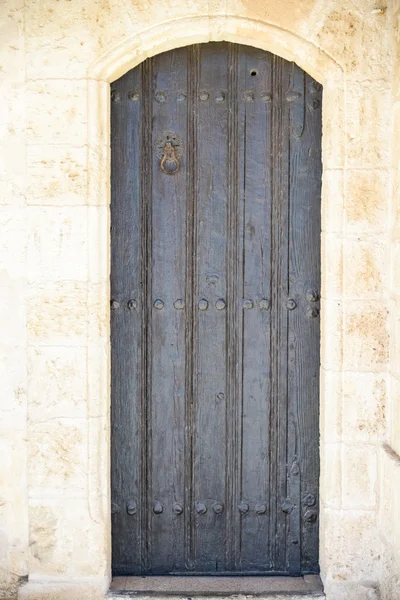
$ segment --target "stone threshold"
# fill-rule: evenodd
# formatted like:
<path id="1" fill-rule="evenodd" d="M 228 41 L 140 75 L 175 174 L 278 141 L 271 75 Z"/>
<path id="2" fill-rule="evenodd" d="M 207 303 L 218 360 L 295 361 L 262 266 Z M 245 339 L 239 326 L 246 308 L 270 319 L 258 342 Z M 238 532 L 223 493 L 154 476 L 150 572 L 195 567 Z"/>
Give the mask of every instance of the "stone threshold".
<path id="1" fill-rule="evenodd" d="M 266 599 L 305 600 L 311 599 L 315 600 L 325 598 L 321 581 L 318 575 L 307 575 L 300 577 L 271 576 L 227 577 L 166 576 L 122 577 L 114 577 L 107 597 L 116 600 L 123 600 L 130 597 L 153 598 L 174 597 L 181 600 L 193 597 L 200 598 L 226 598 L 234 596 L 246 596 Z"/>

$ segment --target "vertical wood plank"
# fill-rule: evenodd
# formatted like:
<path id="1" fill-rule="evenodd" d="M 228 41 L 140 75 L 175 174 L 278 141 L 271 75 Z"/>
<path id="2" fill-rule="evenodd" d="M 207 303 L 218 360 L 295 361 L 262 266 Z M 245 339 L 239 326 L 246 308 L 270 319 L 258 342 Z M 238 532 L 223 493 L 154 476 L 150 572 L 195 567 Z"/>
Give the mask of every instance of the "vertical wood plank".
<path id="1" fill-rule="evenodd" d="M 197 177 L 197 314 L 196 363 L 195 434 L 193 439 L 194 447 L 194 500 L 196 571 L 217 572 L 225 569 L 225 529 L 226 507 L 225 473 L 226 451 L 226 307 L 219 308 L 218 301 L 227 302 L 226 273 L 226 256 L 227 182 L 228 160 L 227 132 L 228 114 L 227 106 L 228 66 L 228 44 L 206 44 L 200 46 L 200 70 L 198 104 Z M 217 514 L 214 510 L 217 504 L 223 504 L 223 511 Z M 195 503 L 202 503 L 206 509 L 205 513 L 200 505 Z"/>
<path id="2" fill-rule="evenodd" d="M 149 225 L 152 233 L 152 249 L 147 268 L 151 270 L 151 333 L 152 339 L 151 380 L 151 413 L 148 418 L 151 431 L 149 498 L 151 545 L 151 572 L 160 574 L 185 570 L 184 537 L 184 501 L 185 391 L 185 332 L 186 308 L 181 304 L 185 301 L 186 256 L 185 249 L 186 241 L 187 143 L 187 50 L 183 48 L 159 55 L 152 59 L 153 71 L 151 94 L 147 103 L 152 106 L 152 135 L 150 148 L 152 169 L 152 219 Z M 162 171 L 160 157 L 156 155 L 161 142 L 162 152 L 169 137 L 177 136 L 180 140 L 182 155 L 178 172 L 172 176 Z"/>
<path id="3" fill-rule="evenodd" d="M 111 318 L 111 376 L 112 394 L 111 417 L 111 442 L 112 464 L 111 482 L 112 494 L 112 538 L 113 568 L 116 575 L 140 571 L 142 566 L 140 546 L 141 532 L 139 514 L 141 475 L 140 463 L 137 459 L 143 443 L 140 408 L 140 397 L 141 347 L 143 343 L 140 314 L 140 234 L 138 225 L 140 220 L 140 175 L 142 101 L 141 94 L 141 68 L 131 71 L 111 86 L 111 198 L 111 295 L 112 303 Z M 137 304 L 134 308 L 127 304 L 131 298 Z"/>
<path id="4" fill-rule="evenodd" d="M 240 83 L 239 94 L 243 124 L 241 155 L 239 162 L 244 165 L 244 175 L 241 210 L 242 216 L 241 223 L 242 251 L 239 257 L 239 269 L 241 273 L 239 310 L 242 315 L 242 383 L 241 392 L 243 405 L 241 426 L 243 439 L 242 456 L 242 492 L 240 501 L 249 507 L 248 512 L 241 512 L 241 551 L 239 569 L 245 572 L 262 572 L 269 569 L 269 536 L 268 499 L 272 491 L 269 487 L 268 476 L 270 467 L 269 436 L 270 402 L 270 309 L 269 304 L 271 296 L 271 191 L 269 174 L 271 170 L 271 55 L 259 50 L 242 47 L 239 71 Z"/>
<path id="5" fill-rule="evenodd" d="M 297 308 L 290 313 L 289 320 L 288 402 L 289 420 L 288 440 L 289 462 L 297 459 L 301 473 L 301 491 L 299 486 L 297 498 L 292 501 L 299 507 L 291 512 L 291 527 L 297 530 L 288 532 L 289 538 L 299 539 L 296 560 L 300 560 L 303 571 L 315 571 L 318 566 L 319 415 L 319 343 L 320 335 L 319 312 L 320 272 L 320 226 L 321 164 L 320 153 L 322 88 L 296 65 L 291 65 L 291 85 L 301 96 L 290 104 L 290 230 L 289 234 L 290 254 L 289 270 L 290 294 L 296 302 Z M 304 113 L 304 125 L 299 136 L 298 118 L 299 112 Z M 293 569 L 293 551 L 288 557 L 289 570 Z M 291 484 L 299 477 L 289 476 Z"/>

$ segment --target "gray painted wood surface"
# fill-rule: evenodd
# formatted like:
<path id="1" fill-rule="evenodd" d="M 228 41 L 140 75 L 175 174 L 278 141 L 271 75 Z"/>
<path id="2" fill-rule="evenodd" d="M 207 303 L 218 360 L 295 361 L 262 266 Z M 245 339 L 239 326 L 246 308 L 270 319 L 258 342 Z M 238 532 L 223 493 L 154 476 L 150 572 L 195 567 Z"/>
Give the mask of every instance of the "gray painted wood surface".
<path id="1" fill-rule="evenodd" d="M 212 43 L 179 49 L 150 58 L 111 85 L 112 177 L 111 228 L 112 493 L 113 570 L 115 574 L 298 574 L 318 571 L 320 207 L 321 169 L 321 86 L 295 65 L 261 50 L 225 43 Z"/>

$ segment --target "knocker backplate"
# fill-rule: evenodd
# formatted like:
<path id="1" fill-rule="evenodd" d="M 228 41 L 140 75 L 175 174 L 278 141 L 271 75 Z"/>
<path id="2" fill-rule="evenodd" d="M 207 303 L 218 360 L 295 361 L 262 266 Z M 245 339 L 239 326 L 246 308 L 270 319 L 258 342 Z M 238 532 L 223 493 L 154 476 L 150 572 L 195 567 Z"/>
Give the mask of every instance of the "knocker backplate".
<path id="1" fill-rule="evenodd" d="M 158 135 L 156 143 L 156 154 L 157 158 L 162 159 L 164 152 L 165 147 L 168 142 L 173 146 L 176 155 L 179 160 L 182 156 L 183 152 L 183 142 L 181 136 L 177 133 L 173 131 L 168 130 L 161 133 Z"/>

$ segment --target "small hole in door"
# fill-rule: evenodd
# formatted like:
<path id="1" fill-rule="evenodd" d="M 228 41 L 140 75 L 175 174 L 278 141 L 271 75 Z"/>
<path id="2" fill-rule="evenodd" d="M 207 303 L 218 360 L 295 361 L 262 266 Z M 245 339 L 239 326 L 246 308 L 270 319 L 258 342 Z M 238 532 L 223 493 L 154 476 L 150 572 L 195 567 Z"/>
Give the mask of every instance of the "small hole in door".
<path id="1" fill-rule="evenodd" d="M 254 68 L 252 71 L 251 69 L 250 75 L 254 77 L 255 76 L 257 75 L 257 72 Z"/>

